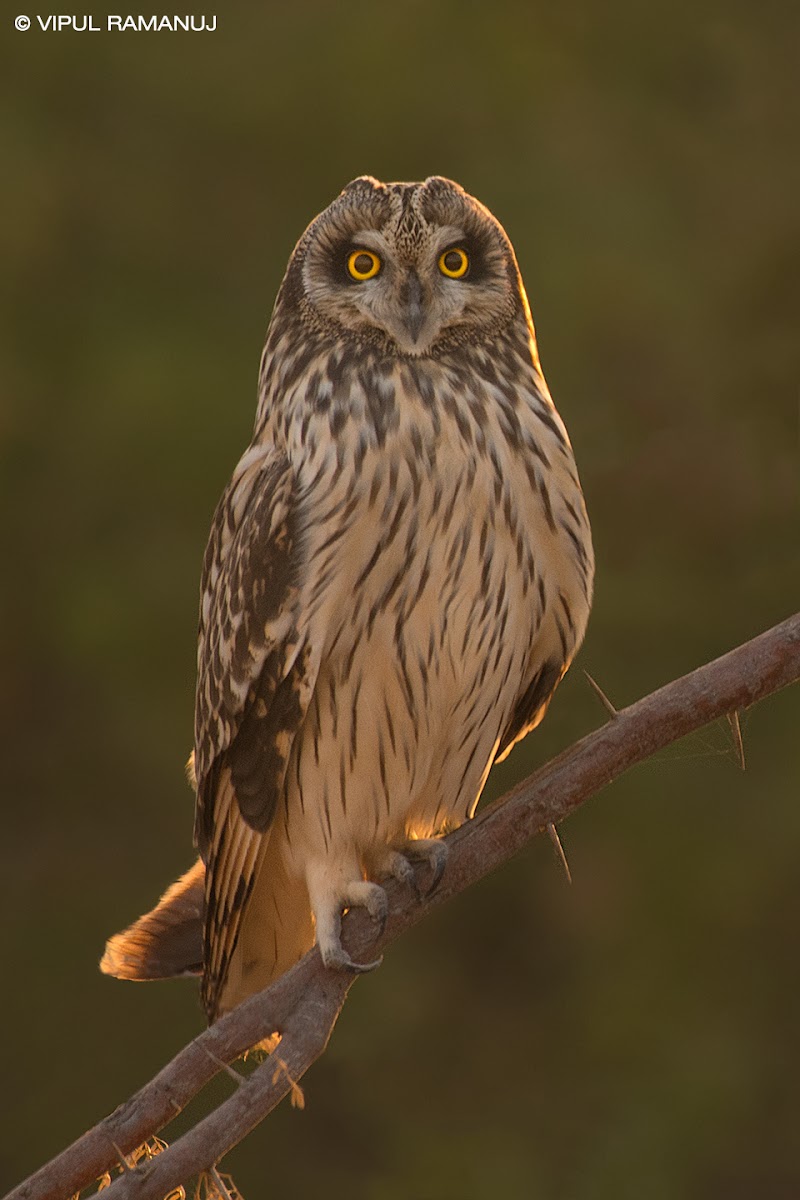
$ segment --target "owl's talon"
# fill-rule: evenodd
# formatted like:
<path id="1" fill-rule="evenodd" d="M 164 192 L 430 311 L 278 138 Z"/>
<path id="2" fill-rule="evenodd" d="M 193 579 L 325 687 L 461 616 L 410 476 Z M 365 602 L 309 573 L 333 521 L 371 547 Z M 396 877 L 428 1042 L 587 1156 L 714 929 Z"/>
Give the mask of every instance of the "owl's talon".
<path id="1" fill-rule="evenodd" d="M 376 940 L 381 938 L 385 930 L 388 917 L 388 904 L 385 909 L 373 917 L 377 927 Z"/>
<path id="2" fill-rule="evenodd" d="M 384 931 L 388 915 L 388 898 L 384 889 L 377 884 L 359 879 L 345 887 L 338 897 L 338 902 L 331 903 L 330 898 L 315 907 L 317 938 L 323 963 L 327 968 L 361 974 L 374 970 L 382 963 L 382 957 L 368 963 L 360 963 L 353 960 L 344 949 L 341 942 L 341 910 L 359 907 L 364 908 L 377 927 L 375 937 L 379 941 Z"/>
<path id="3" fill-rule="evenodd" d="M 357 962 L 350 957 L 340 943 L 320 950 L 323 963 L 327 969 L 347 971 L 356 974 L 363 974 L 371 972 L 380 966 L 383 960 L 382 956 L 372 962 L 362 963 Z"/>
<path id="4" fill-rule="evenodd" d="M 349 897 L 346 901 L 349 907 L 358 906 L 363 906 L 378 927 L 377 938 L 382 935 L 385 928 L 388 916 L 388 898 L 384 889 L 377 884 L 369 883 L 362 883 L 357 886 L 359 890 L 354 899 Z"/>
<path id="5" fill-rule="evenodd" d="M 400 883 L 411 888 L 418 902 L 423 899 L 423 894 L 418 882 L 412 863 L 402 853 L 396 852 L 391 855 L 389 870 L 392 877 Z"/>
<path id="6" fill-rule="evenodd" d="M 433 895 L 438 889 L 442 880 L 449 856 L 449 851 L 447 846 L 441 842 L 435 842 L 435 849 L 429 860 L 432 871 L 432 878 L 425 895 L 429 896 Z"/>
<path id="7" fill-rule="evenodd" d="M 432 896 L 440 885 L 449 857 L 449 850 L 445 842 L 439 839 L 418 839 L 409 841 L 403 848 L 403 853 L 407 860 L 423 862 L 428 865 L 432 873 L 432 878 L 424 893 L 425 898 Z"/>

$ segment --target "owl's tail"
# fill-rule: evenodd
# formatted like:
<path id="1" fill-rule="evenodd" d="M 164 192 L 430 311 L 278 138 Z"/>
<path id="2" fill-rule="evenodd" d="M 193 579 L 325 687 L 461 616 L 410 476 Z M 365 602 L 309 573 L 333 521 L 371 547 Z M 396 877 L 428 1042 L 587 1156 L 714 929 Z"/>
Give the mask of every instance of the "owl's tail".
<path id="1" fill-rule="evenodd" d="M 298 961 L 314 943 L 314 925 L 305 881 L 288 876 L 279 851 L 269 846 L 259 871 L 214 1015 L 218 1017 L 266 986 Z M 123 931 L 109 938 L 99 967 L 105 974 L 127 980 L 155 980 L 203 974 L 203 922 L 205 867 L 200 859 L 166 891 L 156 907 Z"/>
<path id="2" fill-rule="evenodd" d="M 200 859 L 170 887 L 153 910 L 143 916 L 127 929 L 111 937 L 106 945 L 100 968 L 106 974 L 128 980 L 156 980 L 203 973 L 203 912 L 205 867 Z"/>
<path id="3" fill-rule="evenodd" d="M 245 999 L 266 987 L 296 963 L 314 944 L 315 932 L 308 890 L 305 881 L 287 872 L 281 851 L 280 839 L 273 830 L 244 915 L 237 942 L 219 998 L 214 1016 L 218 1017 L 229 1011 Z"/>

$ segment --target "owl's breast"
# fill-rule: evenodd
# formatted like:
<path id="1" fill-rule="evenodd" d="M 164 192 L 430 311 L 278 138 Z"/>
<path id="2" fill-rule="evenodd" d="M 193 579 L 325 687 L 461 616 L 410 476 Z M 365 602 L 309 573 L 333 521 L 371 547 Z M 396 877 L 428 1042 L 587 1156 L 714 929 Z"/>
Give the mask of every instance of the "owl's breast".
<path id="1" fill-rule="evenodd" d="M 466 378 L 463 373 L 438 366 L 429 377 L 400 364 L 393 375 L 381 375 L 373 385 L 353 385 L 347 395 L 295 422 L 291 456 L 306 503 L 305 552 L 307 558 L 305 612 L 311 621 L 320 618 L 328 647 L 341 641 L 343 619 L 368 636 L 385 609 L 404 625 L 431 588 L 438 589 L 439 622 L 458 605 L 499 592 L 510 596 L 518 610 L 534 609 L 539 624 L 546 613 L 560 607 L 566 648 L 567 658 L 583 635 L 591 598 L 593 562 L 589 527 L 569 439 L 548 397 L 534 386 L 514 390 Z"/>
<path id="2" fill-rule="evenodd" d="M 440 829 L 443 821 L 463 820 L 472 810 L 493 761 L 536 674 L 545 667 L 554 686 L 579 643 L 588 616 L 590 543 L 581 494 L 567 437 L 522 408 L 516 422 L 494 408 L 487 393 L 469 405 L 440 389 L 431 399 L 413 392 L 377 426 L 355 409 L 332 430 L 329 411 L 306 418 L 290 451 L 302 509 L 301 630 L 321 662 L 316 694 L 297 752 L 309 795 L 315 790 L 312 778 L 345 780 L 354 839 L 368 829 L 373 842 L 395 837 L 403 822 L 420 837 Z"/>

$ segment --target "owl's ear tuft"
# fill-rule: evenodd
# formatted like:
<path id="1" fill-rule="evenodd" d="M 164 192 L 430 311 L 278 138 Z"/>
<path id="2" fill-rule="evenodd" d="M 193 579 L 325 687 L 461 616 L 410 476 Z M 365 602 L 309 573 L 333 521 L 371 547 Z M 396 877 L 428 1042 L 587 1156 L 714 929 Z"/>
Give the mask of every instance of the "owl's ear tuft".
<path id="1" fill-rule="evenodd" d="M 465 190 L 456 182 L 448 178 L 441 176 L 430 176 L 424 182 L 423 187 L 426 194 L 433 199 L 437 199 L 455 194 L 462 196 L 466 195 Z"/>
<path id="2" fill-rule="evenodd" d="M 370 175 L 362 175 L 353 180 L 344 187 L 341 194 L 348 195 L 355 193 L 360 193 L 366 195 L 370 195 L 385 190 L 385 184 Z"/>

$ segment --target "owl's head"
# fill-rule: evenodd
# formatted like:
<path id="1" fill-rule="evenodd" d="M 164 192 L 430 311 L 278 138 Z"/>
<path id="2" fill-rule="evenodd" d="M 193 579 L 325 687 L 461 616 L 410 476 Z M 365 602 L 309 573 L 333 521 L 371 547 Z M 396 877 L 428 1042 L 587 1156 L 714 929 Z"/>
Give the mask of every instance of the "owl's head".
<path id="1" fill-rule="evenodd" d="M 467 341 L 478 342 L 497 335 L 512 319 L 530 319 L 513 249 L 501 225 L 489 211 L 454 182 L 437 176 L 420 183 L 382 183 L 365 175 L 355 180 L 312 222 L 298 244 L 287 271 L 282 300 L 298 307 L 308 320 L 339 338 L 348 336 L 378 345 L 384 352 L 418 357 Z"/>

